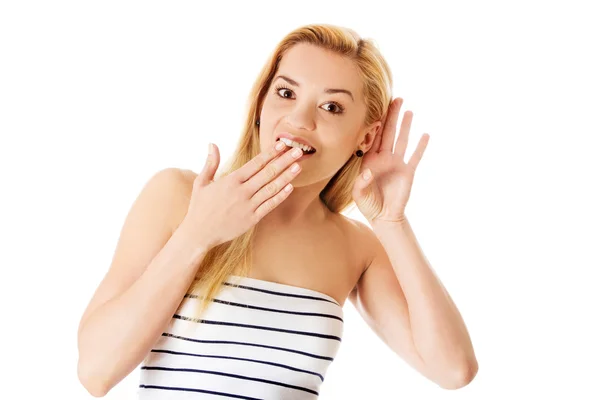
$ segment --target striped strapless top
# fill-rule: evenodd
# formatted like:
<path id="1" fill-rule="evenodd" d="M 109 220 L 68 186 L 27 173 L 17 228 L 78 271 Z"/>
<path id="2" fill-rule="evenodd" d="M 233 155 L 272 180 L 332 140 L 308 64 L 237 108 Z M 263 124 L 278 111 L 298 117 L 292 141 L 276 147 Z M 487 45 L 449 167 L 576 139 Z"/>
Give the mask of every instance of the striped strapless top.
<path id="1" fill-rule="evenodd" d="M 186 294 L 179 308 L 166 329 L 141 365 L 139 387 L 137 391 L 138 399 L 148 400 L 169 399 L 223 399 L 227 398 L 246 399 L 316 399 L 328 368 L 338 351 L 343 333 L 343 309 L 335 299 L 323 293 L 310 289 L 246 277 L 231 275 L 224 281 L 222 289 L 215 297 L 199 320 L 192 317 L 200 298 Z"/>

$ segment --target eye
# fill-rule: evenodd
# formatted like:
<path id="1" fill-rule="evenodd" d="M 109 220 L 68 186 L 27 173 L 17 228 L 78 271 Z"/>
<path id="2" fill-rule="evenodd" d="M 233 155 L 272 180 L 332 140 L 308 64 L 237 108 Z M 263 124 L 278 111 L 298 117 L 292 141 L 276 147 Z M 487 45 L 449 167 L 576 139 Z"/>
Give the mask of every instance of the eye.
<path id="1" fill-rule="evenodd" d="M 329 105 L 327 111 L 333 112 L 335 114 L 342 114 L 344 111 L 344 109 L 339 103 L 335 102 L 328 102 L 327 105 Z M 336 110 L 337 107 L 337 112 Z"/>
<path id="2" fill-rule="evenodd" d="M 345 110 L 342 105 L 334 101 L 325 103 L 330 106 L 325 109 L 330 113 L 338 116 L 343 114 Z M 293 92 L 289 87 L 283 86 L 278 86 L 275 88 L 275 92 L 280 98 L 290 99 L 292 98 Z M 284 94 L 281 93 L 289 93 L 289 97 Z"/>
<path id="3" fill-rule="evenodd" d="M 289 98 L 291 98 L 290 97 L 283 95 L 281 95 L 282 91 L 284 93 L 289 92 L 291 97 L 292 90 L 284 86 L 278 86 L 275 91 L 280 97 Z"/>

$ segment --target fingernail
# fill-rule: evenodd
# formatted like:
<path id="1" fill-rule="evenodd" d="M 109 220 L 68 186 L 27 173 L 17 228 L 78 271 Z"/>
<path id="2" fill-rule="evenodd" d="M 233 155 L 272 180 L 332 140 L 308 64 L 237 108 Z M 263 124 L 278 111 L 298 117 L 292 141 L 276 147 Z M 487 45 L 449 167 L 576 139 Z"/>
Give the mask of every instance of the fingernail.
<path id="1" fill-rule="evenodd" d="M 208 153 L 209 155 L 212 154 L 212 143 L 209 143 L 208 146 Z"/>
<path id="2" fill-rule="evenodd" d="M 282 142 L 278 142 L 275 147 L 277 151 L 278 150 L 282 150 L 285 146 L 286 145 Z"/>
<path id="3" fill-rule="evenodd" d="M 371 172 L 370 169 L 367 169 L 363 174 L 363 179 L 365 180 L 369 180 L 371 176 Z"/>
<path id="4" fill-rule="evenodd" d="M 292 152 L 292 154 L 294 157 L 298 157 L 298 156 L 302 155 L 303 151 L 299 148 L 295 148 Z"/>

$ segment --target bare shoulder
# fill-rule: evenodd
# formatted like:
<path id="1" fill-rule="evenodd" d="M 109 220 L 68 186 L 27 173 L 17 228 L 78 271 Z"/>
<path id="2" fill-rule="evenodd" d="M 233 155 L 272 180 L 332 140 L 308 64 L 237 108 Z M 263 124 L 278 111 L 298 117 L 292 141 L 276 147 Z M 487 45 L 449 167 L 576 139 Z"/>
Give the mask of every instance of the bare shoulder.
<path id="1" fill-rule="evenodd" d="M 190 191 L 194 181 L 198 174 L 195 172 L 191 170 L 187 169 L 177 169 L 185 183 L 190 186 Z"/>
<path id="2" fill-rule="evenodd" d="M 112 260 L 104 278 L 97 288 L 80 321 L 79 330 L 83 327 L 84 322 L 95 309 L 109 300 L 121 294 L 137 280 L 143 273 L 148 265 L 169 239 L 187 212 L 187 204 L 186 199 L 191 191 L 189 183 L 190 174 L 181 169 L 170 167 L 154 172 L 150 178 L 146 181 L 129 210 L 122 226 Z"/>
<path id="3" fill-rule="evenodd" d="M 143 190 L 144 196 L 144 203 L 153 208 L 162 207 L 167 209 L 162 211 L 167 211 L 164 215 L 164 220 L 170 227 L 173 232 L 177 228 L 187 213 L 192 191 L 194 179 L 197 174 L 190 170 L 173 167 L 166 167 L 154 173 L 146 183 Z M 147 212 L 156 212 L 151 209 Z"/>
<path id="4" fill-rule="evenodd" d="M 198 174 L 191 170 L 188 169 L 172 168 L 167 169 L 171 171 L 170 178 L 172 181 L 170 187 L 176 192 L 177 200 L 175 203 L 176 210 L 174 210 L 175 218 L 173 229 L 174 231 L 183 220 L 187 212 L 191 198 L 193 188 L 193 184 Z"/>
<path id="5" fill-rule="evenodd" d="M 358 220 L 339 214 L 346 228 L 349 248 L 355 252 L 355 258 L 358 259 L 360 272 L 359 279 L 370 264 L 375 255 L 375 251 L 374 240 L 378 240 L 373 231 L 368 225 Z"/>

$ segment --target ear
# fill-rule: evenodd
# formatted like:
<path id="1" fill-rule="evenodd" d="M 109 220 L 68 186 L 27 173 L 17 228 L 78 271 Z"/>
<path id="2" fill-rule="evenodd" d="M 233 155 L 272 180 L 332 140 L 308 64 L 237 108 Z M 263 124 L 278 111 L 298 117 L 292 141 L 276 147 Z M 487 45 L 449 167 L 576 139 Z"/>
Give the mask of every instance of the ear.
<path id="1" fill-rule="evenodd" d="M 377 136 L 381 131 L 382 125 L 382 121 L 376 121 L 366 128 L 363 137 L 362 141 L 359 143 L 358 147 L 362 149 L 365 153 L 372 147 Z"/>

